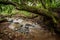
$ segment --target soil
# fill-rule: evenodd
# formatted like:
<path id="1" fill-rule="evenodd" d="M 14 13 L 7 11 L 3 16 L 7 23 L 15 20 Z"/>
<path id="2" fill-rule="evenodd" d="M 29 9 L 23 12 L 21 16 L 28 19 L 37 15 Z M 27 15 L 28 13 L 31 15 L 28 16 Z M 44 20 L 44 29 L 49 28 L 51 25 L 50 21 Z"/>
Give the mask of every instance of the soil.
<path id="1" fill-rule="evenodd" d="M 32 23 L 36 24 L 36 25 L 35 25 L 36 27 L 32 27 L 32 29 L 29 30 L 29 32 L 25 33 L 24 32 L 21 32 L 19 30 L 16 31 L 16 30 L 13 30 L 13 29 L 9 28 L 10 25 L 12 24 L 9 22 L 8 21 L 5 22 L 4 20 L 3 22 L 0 23 L 0 40 L 60 40 L 59 38 L 60 38 L 59 36 L 57 36 L 54 32 L 51 32 L 46 29 L 43 28 L 40 24 L 36 24 L 36 22 L 37 20 L 36 19 L 25 19 L 25 18 L 21 18 L 25 20 L 23 21 L 23 25 L 26 25 L 26 22 L 27 24 L 32 24 Z M 18 18 L 18 17 L 15 17 L 15 18 Z M 13 21 L 12 23 L 14 23 Z M 38 26 L 36 26 L 36 25 L 38 25 Z M 18 24 L 20 25 L 19 23 Z M 40 19 L 38 18 L 38 19 Z M 29 20 L 27 21 L 27 20 Z M 40 23 L 41 21 L 39 23 Z M 42 23 L 41 23 L 42 24 Z M 17 25 L 18 26 L 18 25 Z M 12 26 L 13 27 L 13 26 Z M 37 27 L 38 27 L 38 28 Z"/>

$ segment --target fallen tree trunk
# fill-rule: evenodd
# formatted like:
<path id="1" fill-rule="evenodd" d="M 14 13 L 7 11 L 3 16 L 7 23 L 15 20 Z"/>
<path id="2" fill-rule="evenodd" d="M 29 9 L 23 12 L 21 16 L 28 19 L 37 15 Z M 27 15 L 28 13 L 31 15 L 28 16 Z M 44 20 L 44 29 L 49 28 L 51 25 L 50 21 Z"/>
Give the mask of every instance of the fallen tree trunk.
<path id="1" fill-rule="evenodd" d="M 31 7 L 27 5 L 18 4 L 18 3 L 10 1 L 0 1 L 0 4 L 8 5 L 12 5 L 16 7 L 17 10 L 22 10 L 30 12 L 37 14 L 48 17 L 53 19 L 54 22 L 56 22 L 55 16 L 57 19 L 57 13 L 55 13 L 49 10 L 50 9 L 39 8 Z"/>

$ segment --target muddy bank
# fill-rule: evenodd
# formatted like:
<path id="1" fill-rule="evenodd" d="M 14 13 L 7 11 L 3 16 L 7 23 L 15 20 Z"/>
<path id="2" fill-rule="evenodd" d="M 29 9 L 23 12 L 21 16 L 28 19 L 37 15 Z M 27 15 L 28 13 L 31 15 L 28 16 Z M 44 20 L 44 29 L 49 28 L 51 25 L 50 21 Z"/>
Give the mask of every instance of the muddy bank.
<path id="1" fill-rule="evenodd" d="M 34 20 L 30 19 L 24 18 L 16 16 L 14 17 L 6 17 L 7 21 L 3 22 L 0 23 L 0 39 L 3 40 L 60 40 L 57 38 L 60 38 L 56 36 L 55 33 L 51 32 L 43 27 L 41 26 L 42 22 L 41 24 L 38 24 L 36 18 L 35 20 L 33 19 Z M 40 23 L 40 22 L 42 21 L 38 22 Z"/>

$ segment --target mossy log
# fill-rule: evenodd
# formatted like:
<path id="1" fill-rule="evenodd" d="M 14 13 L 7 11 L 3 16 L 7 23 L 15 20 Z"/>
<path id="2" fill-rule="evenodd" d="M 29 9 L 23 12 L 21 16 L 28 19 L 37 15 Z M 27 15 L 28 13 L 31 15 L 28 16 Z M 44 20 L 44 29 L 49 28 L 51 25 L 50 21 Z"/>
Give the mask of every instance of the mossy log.
<path id="1" fill-rule="evenodd" d="M 44 16 L 51 18 L 52 18 L 52 19 L 56 24 L 57 22 L 55 18 L 56 17 L 57 19 L 58 14 L 54 12 L 50 11 L 52 10 L 41 8 L 37 8 L 32 6 L 31 8 L 31 6 L 19 4 L 15 2 L 9 1 L 5 2 L 7 1 L 0 1 L 0 4 L 8 5 L 12 5 L 16 7 L 15 8 L 18 10 L 22 10 L 30 12 Z"/>

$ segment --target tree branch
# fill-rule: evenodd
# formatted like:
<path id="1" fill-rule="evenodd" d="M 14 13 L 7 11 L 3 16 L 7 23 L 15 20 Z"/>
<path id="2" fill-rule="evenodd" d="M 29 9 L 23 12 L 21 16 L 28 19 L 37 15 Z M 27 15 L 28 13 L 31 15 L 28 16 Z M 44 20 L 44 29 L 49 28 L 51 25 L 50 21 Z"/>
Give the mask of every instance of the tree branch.
<path id="1" fill-rule="evenodd" d="M 12 5 L 16 7 L 17 10 L 22 10 L 30 12 L 41 15 L 47 17 L 52 18 L 53 17 L 57 17 L 57 15 L 56 15 L 52 12 L 51 12 L 47 9 L 40 9 L 42 8 L 36 9 L 38 8 L 27 6 L 29 5 L 24 5 L 13 2 L 9 1 L 5 2 L 7 1 L 0 1 L 0 4 L 8 5 Z M 49 14 L 48 15 L 48 13 L 49 13 Z"/>

